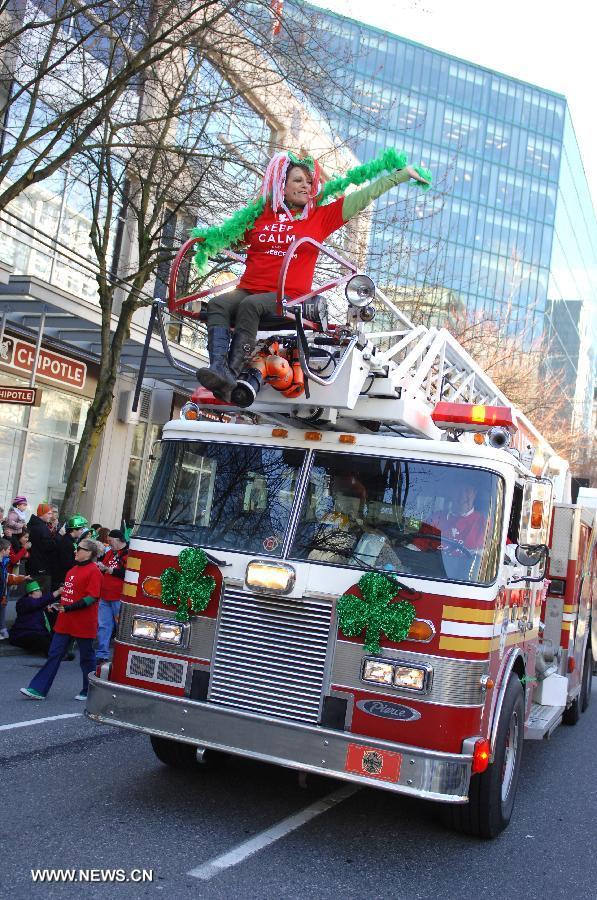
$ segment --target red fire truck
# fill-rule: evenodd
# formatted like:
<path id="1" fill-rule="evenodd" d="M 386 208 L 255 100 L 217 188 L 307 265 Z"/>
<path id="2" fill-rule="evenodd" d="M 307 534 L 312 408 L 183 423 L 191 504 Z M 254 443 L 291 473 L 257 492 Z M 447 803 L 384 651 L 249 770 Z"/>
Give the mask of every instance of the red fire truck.
<path id="1" fill-rule="evenodd" d="M 508 824 L 514 804 L 524 739 L 546 739 L 560 723 L 575 724 L 589 704 L 591 689 L 591 606 L 597 595 L 596 512 L 571 504 L 568 467 L 447 331 L 413 325 L 366 277 L 325 247 L 319 249 L 348 270 L 325 289 L 346 288 L 346 321 L 329 322 L 320 296 L 282 302 L 286 258 L 279 286 L 280 318 L 263 324 L 261 356 L 243 376 L 249 404 L 225 405 L 200 388 L 163 431 L 143 514 L 131 542 L 114 657 L 91 677 L 86 714 L 97 722 L 146 732 L 161 762 L 191 767 L 216 750 L 437 801 L 454 827 L 477 836 L 494 837 Z M 151 333 L 158 327 L 169 359 L 168 335 L 175 313 L 199 327 L 197 303 L 208 291 L 176 297 L 175 285 L 191 241 L 177 259 L 169 304 L 154 304 Z M 291 367 L 294 392 L 277 380 L 283 360 Z"/>

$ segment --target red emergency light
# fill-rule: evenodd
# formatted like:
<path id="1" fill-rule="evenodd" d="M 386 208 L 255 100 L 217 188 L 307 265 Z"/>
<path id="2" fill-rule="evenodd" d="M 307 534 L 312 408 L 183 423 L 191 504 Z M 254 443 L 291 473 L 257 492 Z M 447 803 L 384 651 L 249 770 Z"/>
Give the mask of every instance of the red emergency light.
<path id="1" fill-rule="evenodd" d="M 432 415 L 432 419 L 436 426 L 443 429 L 451 429 L 461 431 L 485 432 L 494 427 L 503 427 L 514 433 L 517 429 L 511 407 L 502 406 L 491 406 L 471 404 L 454 403 L 440 400 L 436 405 Z"/>

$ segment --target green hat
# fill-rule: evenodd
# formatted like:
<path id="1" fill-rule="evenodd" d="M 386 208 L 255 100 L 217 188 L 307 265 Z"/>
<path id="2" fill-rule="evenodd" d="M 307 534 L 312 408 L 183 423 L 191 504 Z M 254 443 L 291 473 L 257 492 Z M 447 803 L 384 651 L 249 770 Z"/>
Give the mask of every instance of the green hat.
<path id="1" fill-rule="evenodd" d="M 25 588 L 25 594 L 29 594 L 35 591 L 41 591 L 41 587 L 37 581 L 32 580 L 26 583 Z"/>
<path id="2" fill-rule="evenodd" d="M 66 527 L 68 530 L 82 528 L 88 526 L 88 522 L 85 517 L 77 514 L 67 520 Z"/>

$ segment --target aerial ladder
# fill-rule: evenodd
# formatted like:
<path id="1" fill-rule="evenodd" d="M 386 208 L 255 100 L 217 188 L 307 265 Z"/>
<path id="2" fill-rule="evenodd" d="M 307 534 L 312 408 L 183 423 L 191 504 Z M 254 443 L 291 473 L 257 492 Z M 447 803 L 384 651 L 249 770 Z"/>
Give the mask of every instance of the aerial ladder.
<path id="1" fill-rule="evenodd" d="M 569 489 L 567 466 L 527 417 L 513 404 L 447 329 L 414 324 L 355 264 L 331 248 L 306 237 L 291 245 L 284 257 L 277 288 L 277 315 L 261 322 L 257 343 L 264 356 L 285 344 L 287 357 L 301 363 L 303 390 L 289 397 L 270 386 L 275 378 L 258 379 L 249 409 L 238 409 L 218 399 L 199 385 L 190 400 L 200 417 L 248 412 L 264 421 L 303 426 L 307 423 L 326 429 L 368 432 L 389 429 L 397 435 L 431 439 L 473 439 L 465 423 L 458 427 L 458 406 L 476 407 L 479 426 L 497 425 L 493 446 L 510 450 L 536 475 L 549 475 L 556 483 L 555 495 L 565 500 Z M 200 238 L 191 238 L 182 245 L 172 264 L 166 300 L 154 300 L 136 393 L 140 393 L 149 341 L 156 328 L 169 364 L 189 377 L 195 371 L 174 356 L 169 335 L 187 328 L 194 346 L 204 346 L 206 302 L 211 296 L 234 289 L 238 278 L 193 290 L 192 255 Z M 342 272 L 296 300 L 284 299 L 285 276 L 301 243 L 309 243 Z M 226 250 L 218 260 L 227 267 L 243 261 L 242 255 Z M 374 319 L 391 324 L 384 330 L 375 330 Z M 505 421 L 495 409 L 511 410 Z M 343 287 L 345 300 L 338 302 Z M 329 315 L 333 303 L 336 315 Z M 507 436 L 498 426 L 506 426 Z"/>

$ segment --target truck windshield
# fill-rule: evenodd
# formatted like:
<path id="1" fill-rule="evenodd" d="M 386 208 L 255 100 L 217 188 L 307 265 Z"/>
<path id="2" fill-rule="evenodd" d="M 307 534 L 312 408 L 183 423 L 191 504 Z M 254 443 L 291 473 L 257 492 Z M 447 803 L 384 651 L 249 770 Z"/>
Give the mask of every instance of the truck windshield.
<path id="1" fill-rule="evenodd" d="M 381 457 L 371 457 L 319 452 L 314 457 L 300 518 L 289 554 L 290 558 L 401 573 L 419 577 L 486 584 L 495 580 L 498 568 L 503 502 L 503 479 L 494 473 L 477 468 Z"/>
<path id="2" fill-rule="evenodd" d="M 136 531 L 136 536 L 161 540 L 187 541 L 204 547 L 227 548 L 243 552 L 280 556 L 287 529 L 297 482 L 306 454 L 305 450 L 205 442 L 165 441 L 162 445 L 161 459 L 153 481 L 144 516 Z"/>

